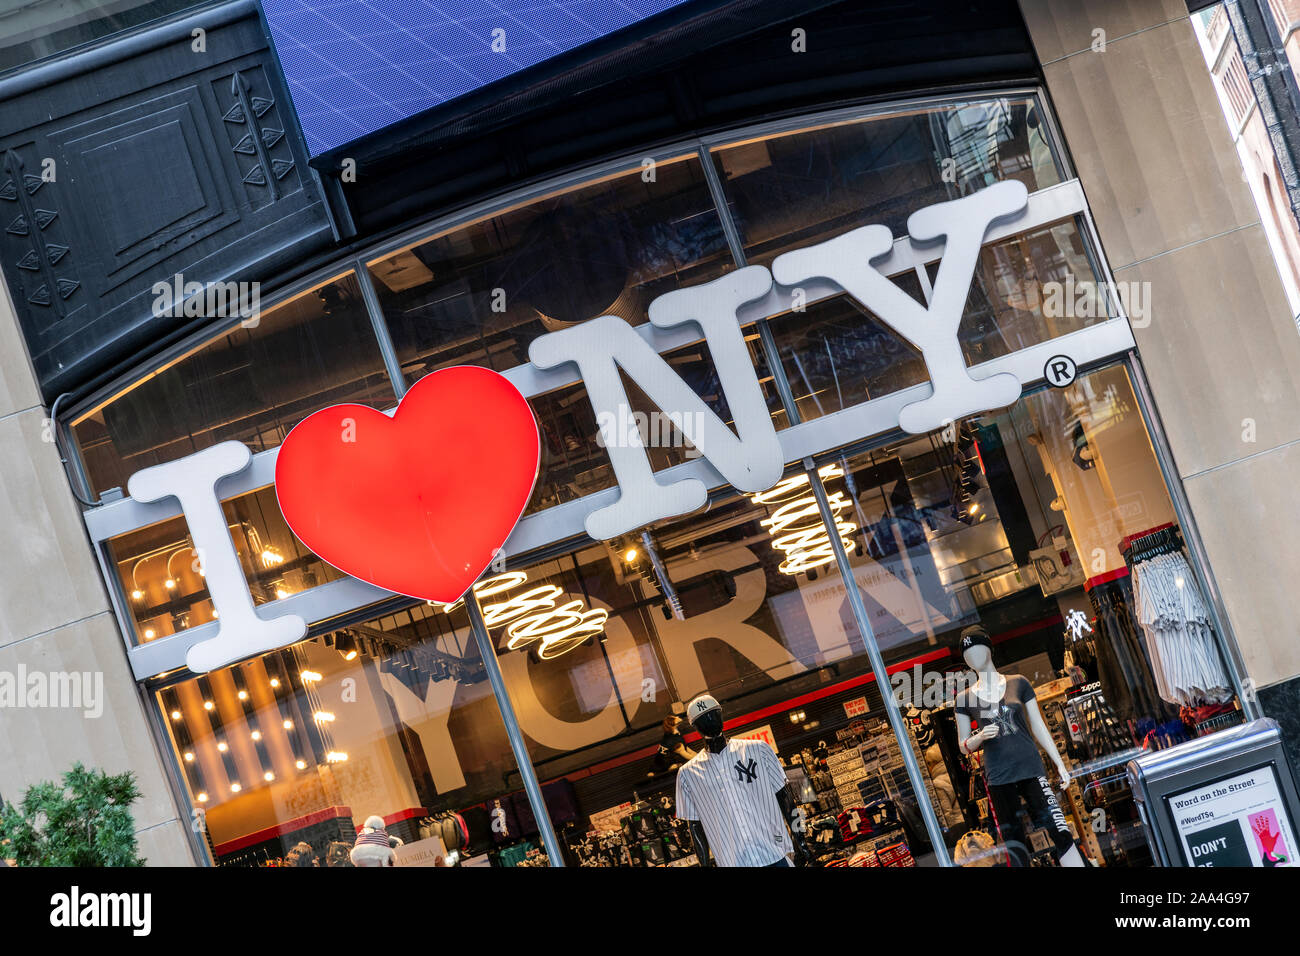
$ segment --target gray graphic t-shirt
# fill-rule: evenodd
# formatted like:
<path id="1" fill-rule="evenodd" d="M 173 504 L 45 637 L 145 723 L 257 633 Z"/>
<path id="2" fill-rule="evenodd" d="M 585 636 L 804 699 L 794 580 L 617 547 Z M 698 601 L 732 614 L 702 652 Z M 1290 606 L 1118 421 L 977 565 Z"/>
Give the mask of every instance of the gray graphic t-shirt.
<path id="1" fill-rule="evenodd" d="M 1004 784 L 1045 775 L 1044 766 L 1038 748 L 1029 730 L 1025 710 L 1025 702 L 1037 699 L 1032 686 L 1022 675 L 1007 676 L 1004 695 L 1000 702 L 988 703 L 969 691 L 960 694 L 955 702 L 955 712 L 974 722 L 973 733 L 990 724 L 997 724 L 999 735 L 986 742 L 982 749 L 987 780 L 990 785 Z"/>

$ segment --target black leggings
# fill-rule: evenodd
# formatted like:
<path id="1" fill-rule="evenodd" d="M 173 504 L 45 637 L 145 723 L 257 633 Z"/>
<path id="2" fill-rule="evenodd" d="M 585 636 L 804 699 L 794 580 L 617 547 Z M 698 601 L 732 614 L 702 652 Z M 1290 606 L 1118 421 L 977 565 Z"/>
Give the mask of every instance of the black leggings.
<path id="1" fill-rule="evenodd" d="M 1023 800 L 1036 827 L 1045 828 L 1055 843 L 1057 859 L 1075 843 L 1050 782 L 1044 775 L 1003 784 L 989 785 L 988 789 L 1001 836 L 1007 848 L 1012 867 L 1028 866 L 1030 852 L 1018 813 Z"/>

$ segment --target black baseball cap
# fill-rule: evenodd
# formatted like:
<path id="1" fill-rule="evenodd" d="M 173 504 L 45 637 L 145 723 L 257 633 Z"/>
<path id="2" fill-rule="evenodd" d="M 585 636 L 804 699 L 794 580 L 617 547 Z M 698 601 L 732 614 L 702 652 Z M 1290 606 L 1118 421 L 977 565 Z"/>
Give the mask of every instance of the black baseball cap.
<path id="1" fill-rule="evenodd" d="M 977 625 L 972 625 L 962 630 L 960 634 L 959 647 L 962 652 L 973 646 L 982 645 L 992 650 L 992 641 L 984 627 Z"/>

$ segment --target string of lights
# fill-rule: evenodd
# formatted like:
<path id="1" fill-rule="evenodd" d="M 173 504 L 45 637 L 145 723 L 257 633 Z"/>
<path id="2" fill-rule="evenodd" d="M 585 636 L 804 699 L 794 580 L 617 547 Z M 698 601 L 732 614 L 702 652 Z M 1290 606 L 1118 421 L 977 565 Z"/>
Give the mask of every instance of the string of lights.
<path id="1" fill-rule="evenodd" d="M 769 490 L 747 496 L 756 504 L 762 506 L 779 506 L 759 523 L 768 529 L 773 545 L 786 556 L 778 570 L 788 575 L 797 575 L 833 563 L 835 559 L 828 530 L 822 521 L 807 473 L 800 473 L 785 479 Z M 838 490 L 826 495 L 844 549 L 851 554 L 857 546 L 852 536 L 858 529 L 857 525 L 841 518 L 841 513 L 851 509 L 851 502 Z M 819 469 L 818 474 L 822 481 L 844 477 L 843 469 L 831 463 Z"/>

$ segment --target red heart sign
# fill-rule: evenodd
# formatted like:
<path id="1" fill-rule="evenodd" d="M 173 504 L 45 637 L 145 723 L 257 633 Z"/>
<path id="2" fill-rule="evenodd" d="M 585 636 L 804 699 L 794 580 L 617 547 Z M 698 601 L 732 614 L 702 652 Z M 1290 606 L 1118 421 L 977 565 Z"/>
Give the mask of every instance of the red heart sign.
<path id="1" fill-rule="evenodd" d="M 361 404 L 337 405 L 315 413 L 293 428 L 281 446 L 276 463 L 275 484 L 279 506 L 290 528 L 311 551 L 346 574 L 402 595 L 448 603 L 459 599 L 486 568 L 521 516 L 537 477 L 540 452 L 539 430 L 526 399 L 506 378 L 488 369 L 460 366 L 433 372 L 414 384 L 391 417 Z"/>

